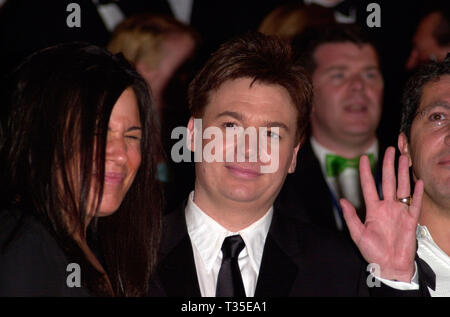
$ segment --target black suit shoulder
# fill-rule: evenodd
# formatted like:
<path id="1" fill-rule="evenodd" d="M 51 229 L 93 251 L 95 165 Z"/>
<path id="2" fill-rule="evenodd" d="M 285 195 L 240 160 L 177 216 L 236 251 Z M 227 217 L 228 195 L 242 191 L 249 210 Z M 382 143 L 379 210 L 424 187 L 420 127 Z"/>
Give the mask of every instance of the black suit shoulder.
<path id="1" fill-rule="evenodd" d="M 356 247 L 344 236 L 331 230 L 308 223 L 275 210 L 272 226 L 266 243 L 270 245 L 272 239 L 286 255 L 296 268 L 295 278 L 288 296 L 356 296 L 367 295 L 367 291 L 361 286 L 361 280 L 364 275 L 365 263 Z M 265 274 L 280 274 L 275 272 L 265 272 Z"/>
<path id="2" fill-rule="evenodd" d="M 179 208 L 173 211 L 164 217 L 163 224 L 163 231 L 159 255 L 158 257 L 159 261 L 155 272 L 150 279 L 149 296 L 156 297 L 183 297 L 187 296 L 192 297 L 197 297 L 201 296 L 197 276 L 192 246 L 187 230 L 184 212 L 186 201 L 181 204 Z"/>
<path id="3" fill-rule="evenodd" d="M 48 230 L 34 217 L 18 210 L 2 210 L 0 216 L 0 296 L 88 296 L 87 290 L 80 288 L 69 288 L 65 282 L 69 274 L 66 270 L 68 262 L 64 253 Z"/>

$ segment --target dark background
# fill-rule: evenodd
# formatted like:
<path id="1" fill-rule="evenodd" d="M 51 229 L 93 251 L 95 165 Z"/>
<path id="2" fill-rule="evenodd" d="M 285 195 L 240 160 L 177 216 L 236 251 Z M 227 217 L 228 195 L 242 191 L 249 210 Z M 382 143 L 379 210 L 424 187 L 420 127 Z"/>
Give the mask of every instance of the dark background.
<path id="1" fill-rule="evenodd" d="M 60 42 L 77 41 L 86 41 L 96 45 L 105 46 L 109 39 L 110 34 L 105 27 L 91 0 L 8 0 L 0 9 L 0 89 L 3 95 L 10 91 L 8 75 L 25 57 L 37 50 Z M 405 1 L 383 0 L 372 1 L 364 0 L 346 0 L 342 7 L 355 7 L 357 14 L 357 23 L 374 36 L 378 45 L 385 82 L 383 113 L 378 132 L 379 140 L 385 145 L 396 145 L 400 120 L 401 94 L 409 73 L 405 71 L 405 65 L 411 49 L 411 40 L 420 19 L 434 8 L 448 6 L 448 0 L 415 0 Z M 220 44 L 240 33 L 256 30 L 263 19 L 276 6 L 292 2 L 301 3 L 297 0 L 194 0 L 194 6 L 192 11 L 191 24 L 200 34 L 202 38 L 201 47 L 191 68 L 193 74 L 199 69 L 211 53 L 217 49 Z M 151 12 L 174 16 L 166 0 L 117 0 L 115 2 L 127 17 L 136 13 Z M 176 165 L 174 169 L 189 171 L 186 177 L 180 171 L 181 180 L 173 183 L 175 191 L 184 197 L 193 185 L 193 177 L 188 175 L 192 174 L 192 166 L 186 168 L 182 165 Z M 66 11 L 67 5 L 74 2 L 81 6 L 81 28 L 69 28 L 66 24 L 66 18 L 70 13 Z M 367 17 L 370 13 L 366 10 L 368 3 L 377 2 L 381 8 L 381 28 L 369 28 L 366 24 Z M 175 103 L 183 108 L 182 115 L 172 121 L 173 124 L 187 123 L 188 113 L 184 94 L 177 94 Z M 6 117 L 7 111 L 3 97 L 0 96 L 0 124 Z M 171 147 L 169 139 L 166 149 Z M 166 136 L 170 134 L 169 128 Z"/>

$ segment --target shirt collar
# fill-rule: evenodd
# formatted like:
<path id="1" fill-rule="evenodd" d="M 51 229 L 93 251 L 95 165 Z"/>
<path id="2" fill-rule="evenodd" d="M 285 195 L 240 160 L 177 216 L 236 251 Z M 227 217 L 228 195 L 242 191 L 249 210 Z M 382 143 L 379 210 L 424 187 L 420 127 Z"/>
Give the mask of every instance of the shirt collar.
<path id="1" fill-rule="evenodd" d="M 328 154 L 332 154 L 337 155 L 337 154 L 321 145 L 314 137 L 310 138 L 312 149 L 314 153 L 318 159 L 323 173 L 323 175 L 327 175 L 326 170 L 326 166 L 325 162 L 327 153 Z M 366 153 L 371 153 L 375 156 L 374 157 L 376 163 L 378 160 L 378 141 L 376 138 L 375 140 L 372 144 L 365 152 Z"/>
<path id="2" fill-rule="evenodd" d="M 255 271 L 259 273 L 259 268 L 261 263 L 265 242 L 270 226 L 273 214 L 273 206 L 271 206 L 264 216 L 249 226 L 237 232 L 232 232 L 223 227 L 199 208 L 193 201 L 194 195 L 194 191 L 192 191 L 189 196 L 188 202 L 185 210 L 185 214 L 188 233 L 193 244 L 198 251 L 203 262 L 208 272 L 212 270 L 214 264 L 220 254 L 222 245 L 225 238 L 232 235 L 240 234 L 245 243 L 250 262 Z"/>
<path id="3" fill-rule="evenodd" d="M 424 240 L 424 239 L 432 241 L 434 244 L 434 242 L 430 233 L 428 229 L 425 225 L 421 226 L 423 225 L 418 224 L 416 230 L 416 238 L 419 240 Z"/>

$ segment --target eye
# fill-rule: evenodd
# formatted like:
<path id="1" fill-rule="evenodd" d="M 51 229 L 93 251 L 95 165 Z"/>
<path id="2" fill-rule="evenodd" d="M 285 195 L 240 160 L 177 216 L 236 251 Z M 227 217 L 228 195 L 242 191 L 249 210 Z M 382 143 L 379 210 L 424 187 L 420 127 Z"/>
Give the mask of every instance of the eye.
<path id="1" fill-rule="evenodd" d="M 344 78 L 344 73 L 338 72 L 339 73 L 335 73 L 331 74 L 331 78 L 334 79 L 340 79 Z"/>
<path id="2" fill-rule="evenodd" d="M 132 140 L 139 141 L 141 140 L 141 137 L 140 136 L 132 135 L 125 135 L 125 138 Z"/>
<path id="3" fill-rule="evenodd" d="M 268 132 L 267 130 L 267 136 L 271 138 L 280 139 L 281 139 L 281 136 L 277 133 L 276 133 L 273 131 L 269 130 Z"/>
<path id="4" fill-rule="evenodd" d="M 368 79 L 373 79 L 378 77 L 378 73 L 373 71 L 365 73 L 365 77 Z"/>
<path id="5" fill-rule="evenodd" d="M 236 128 L 237 126 L 237 124 L 233 122 L 224 122 L 223 125 L 223 127 L 228 128 Z"/>
<path id="6" fill-rule="evenodd" d="M 429 120 L 432 122 L 438 122 L 442 121 L 446 119 L 446 115 L 443 113 L 433 113 L 429 116 Z"/>

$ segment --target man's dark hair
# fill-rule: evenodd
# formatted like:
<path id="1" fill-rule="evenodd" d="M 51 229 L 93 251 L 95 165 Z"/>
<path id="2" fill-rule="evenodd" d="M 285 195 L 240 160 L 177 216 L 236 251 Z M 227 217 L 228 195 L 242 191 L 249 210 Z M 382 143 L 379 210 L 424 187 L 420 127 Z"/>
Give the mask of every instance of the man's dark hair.
<path id="1" fill-rule="evenodd" d="M 355 25 L 345 25 L 338 24 L 319 27 L 309 28 L 293 39 L 291 44 L 294 52 L 294 59 L 308 71 L 311 76 L 317 66 L 316 62 L 314 59 L 314 54 L 318 47 L 323 44 L 349 42 L 360 46 L 368 44 L 372 46 L 377 52 L 377 47 L 374 40 L 365 32 L 359 27 Z"/>
<path id="2" fill-rule="evenodd" d="M 294 63 L 290 46 L 278 38 L 255 32 L 251 32 L 240 36 L 225 43 L 214 53 L 194 79 L 189 86 L 188 95 L 189 107 L 193 117 L 202 117 L 209 100 L 211 92 L 216 91 L 225 81 L 243 78 L 251 78 L 255 82 L 273 85 L 278 85 L 286 89 L 290 96 L 293 104 L 298 112 L 296 140 L 300 142 L 304 140 L 308 126 L 312 99 L 312 85 L 304 69 Z"/>
<path id="3" fill-rule="evenodd" d="M 403 103 L 400 133 L 405 133 L 409 140 L 411 126 L 413 121 L 417 114 L 417 110 L 420 105 L 423 89 L 426 84 L 430 82 L 438 82 L 442 76 L 450 75 L 450 54 L 448 54 L 445 60 L 441 62 L 432 61 L 421 66 L 409 79 L 404 90 L 402 103 Z"/>

